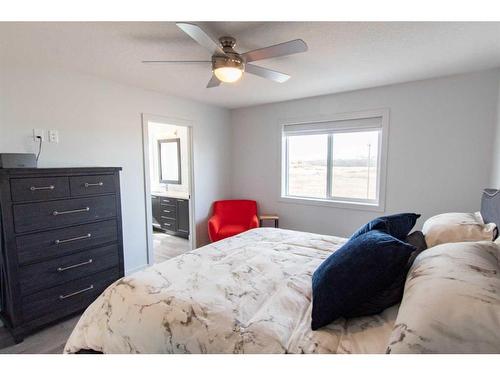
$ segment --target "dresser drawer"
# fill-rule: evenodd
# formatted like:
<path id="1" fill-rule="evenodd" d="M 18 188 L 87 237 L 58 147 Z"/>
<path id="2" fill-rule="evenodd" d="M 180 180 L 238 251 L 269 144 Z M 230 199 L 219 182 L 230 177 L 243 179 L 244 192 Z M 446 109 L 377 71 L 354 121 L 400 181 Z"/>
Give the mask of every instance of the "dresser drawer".
<path id="1" fill-rule="evenodd" d="M 117 241 L 118 237 L 116 220 L 112 219 L 107 221 L 76 226 L 67 228 L 20 236 L 16 238 L 18 261 L 21 265 L 42 260 L 53 257 L 57 257 L 67 255 L 86 248 L 93 247 L 103 244 Z"/>
<path id="2" fill-rule="evenodd" d="M 82 252 L 35 264 L 20 267 L 19 272 L 19 281 L 22 295 L 27 295 L 42 289 L 50 288 L 56 285 L 69 282 L 89 275 L 101 271 L 118 266 L 118 249 L 116 244 L 107 246 Z"/>
<path id="3" fill-rule="evenodd" d="M 21 233 L 30 231 L 48 229 L 84 223 L 92 221 L 111 218 L 116 215 L 116 199 L 114 195 L 103 196 L 56 201 L 14 205 L 13 208 L 15 229 L 16 233 Z"/>
<path id="4" fill-rule="evenodd" d="M 168 205 L 175 206 L 177 202 L 178 201 L 174 198 L 164 197 L 160 197 L 160 203 L 163 205 Z"/>
<path id="5" fill-rule="evenodd" d="M 161 216 L 161 218 L 160 223 L 162 228 L 165 229 L 173 231 L 176 231 L 177 229 L 176 219 L 169 219 L 163 216 Z"/>
<path id="6" fill-rule="evenodd" d="M 59 316 L 65 316 L 82 310 L 89 306 L 106 288 L 119 278 L 119 273 L 118 268 L 99 273 L 55 287 L 27 296 L 22 299 L 22 308 L 24 320 L 28 321 L 39 317 L 45 315 L 51 314 Z"/>
<path id="7" fill-rule="evenodd" d="M 69 178 L 71 196 L 81 196 L 97 194 L 112 193 L 116 191 L 114 176 L 110 175 L 91 175 L 87 176 L 75 176 Z"/>
<path id="8" fill-rule="evenodd" d="M 175 219 L 177 216 L 177 210 L 176 206 L 161 205 L 159 208 L 159 213 L 160 217 L 165 218 Z"/>
<path id="9" fill-rule="evenodd" d="M 69 197 L 70 194 L 69 189 L 69 182 L 67 177 L 39 177 L 35 178 L 25 178 L 11 179 L 11 193 L 13 202 L 27 201 L 46 200 Z"/>

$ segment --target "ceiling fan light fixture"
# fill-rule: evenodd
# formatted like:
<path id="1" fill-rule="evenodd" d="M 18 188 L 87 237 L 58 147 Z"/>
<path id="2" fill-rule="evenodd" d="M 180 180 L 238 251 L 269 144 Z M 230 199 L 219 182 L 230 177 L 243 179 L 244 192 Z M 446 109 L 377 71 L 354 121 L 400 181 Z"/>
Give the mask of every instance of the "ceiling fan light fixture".
<path id="1" fill-rule="evenodd" d="M 213 56 L 212 61 L 212 69 L 213 73 L 217 79 L 222 82 L 227 83 L 233 83 L 241 79 L 244 71 L 244 63 L 240 57 L 235 53 L 227 52 L 228 56 Z"/>
<path id="2" fill-rule="evenodd" d="M 243 75 L 243 71 L 241 68 L 235 67 L 220 67 L 215 69 L 214 68 L 214 73 L 217 78 L 222 82 L 229 83 L 233 83 L 241 79 L 242 75 Z"/>

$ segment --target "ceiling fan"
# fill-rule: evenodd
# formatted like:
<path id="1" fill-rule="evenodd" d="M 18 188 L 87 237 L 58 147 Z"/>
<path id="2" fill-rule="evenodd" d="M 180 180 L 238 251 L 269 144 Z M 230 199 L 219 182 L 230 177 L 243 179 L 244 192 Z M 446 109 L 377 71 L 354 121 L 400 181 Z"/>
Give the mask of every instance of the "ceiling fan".
<path id="1" fill-rule="evenodd" d="M 208 83 L 207 88 L 217 87 L 223 82 L 228 83 L 232 83 L 237 81 L 242 78 L 244 72 L 252 74 L 281 83 L 287 81 L 290 77 L 289 75 L 276 71 L 248 63 L 255 61 L 294 54 L 307 51 L 307 45 L 303 40 L 298 39 L 263 48 L 250 51 L 240 54 L 233 49 L 237 41 L 232 37 L 226 36 L 219 38 L 218 42 L 213 40 L 204 30 L 195 24 L 187 23 L 176 23 L 176 25 L 198 43 L 202 46 L 209 50 L 212 54 L 211 60 L 193 61 L 189 60 L 181 61 L 153 60 L 141 61 L 144 63 L 154 64 L 159 63 L 184 63 L 188 64 L 197 63 L 212 63 L 212 77 Z"/>

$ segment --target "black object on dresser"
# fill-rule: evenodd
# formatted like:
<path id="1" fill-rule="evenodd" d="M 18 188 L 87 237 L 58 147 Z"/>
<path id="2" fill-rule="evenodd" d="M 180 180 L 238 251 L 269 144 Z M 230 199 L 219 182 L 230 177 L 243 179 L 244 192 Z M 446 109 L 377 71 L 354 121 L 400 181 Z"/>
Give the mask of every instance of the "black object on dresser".
<path id="1" fill-rule="evenodd" d="M 0 210 L 1 229 L 0 234 L 1 252 L 0 263 L 1 317 L 17 342 L 21 342 L 26 334 L 40 327 L 83 310 L 108 286 L 124 275 L 119 172 L 122 168 L 75 168 L 17 169 L 0 169 Z"/>
<path id="2" fill-rule="evenodd" d="M 156 195 L 152 195 L 153 226 L 158 229 L 163 229 L 166 233 L 185 238 L 189 237 L 189 199 L 181 199 Z"/>

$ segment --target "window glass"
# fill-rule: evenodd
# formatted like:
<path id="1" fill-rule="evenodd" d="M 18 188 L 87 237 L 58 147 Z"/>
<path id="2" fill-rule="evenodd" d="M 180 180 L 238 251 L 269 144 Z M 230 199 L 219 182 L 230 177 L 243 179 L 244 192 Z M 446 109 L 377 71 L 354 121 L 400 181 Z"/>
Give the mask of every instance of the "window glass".
<path id="1" fill-rule="evenodd" d="M 333 140 L 332 155 L 333 159 L 331 176 L 332 196 L 338 198 L 346 198 L 366 200 L 377 200 L 377 191 L 379 140 L 379 130 L 369 131 L 343 133 L 337 133 L 333 134 Z"/>
<path id="2" fill-rule="evenodd" d="M 288 195 L 300 197 L 323 198 L 327 198 L 327 170 L 328 134 L 321 134 L 319 135 L 307 135 L 289 136 L 287 141 L 288 149 L 288 164 L 287 168 L 288 174 Z"/>

